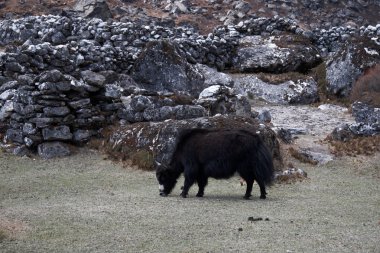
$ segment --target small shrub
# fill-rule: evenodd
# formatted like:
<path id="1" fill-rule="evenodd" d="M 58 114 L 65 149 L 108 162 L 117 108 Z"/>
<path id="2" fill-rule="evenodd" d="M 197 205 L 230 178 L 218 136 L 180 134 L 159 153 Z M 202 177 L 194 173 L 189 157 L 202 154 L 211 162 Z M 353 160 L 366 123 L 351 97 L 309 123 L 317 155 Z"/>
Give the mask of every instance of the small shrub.
<path id="1" fill-rule="evenodd" d="M 323 62 L 321 64 L 311 70 L 311 74 L 314 78 L 316 80 L 318 88 L 318 94 L 321 103 L 332 102 L 329 100 L 337 100 L 338 98 L 328 94 L 327 89 L 328 84 L 326 70 L 326 64 L 327 63 Z"/>
<path id="2" fill-rule="evenodd" d="M 380 64 L 378 64 L 364 72 L 362 76 L 358 78 L 354 85 L 350 95 L 350 99 L 351 103 L 358 101 L 371 105 L 375 107 L 380 107 Z"/>
<path id="3" fill-rule="evenodd" d="M 154 168 L 154 162 L 153 155 L 151 152 L 144 150 L 140 150 L 131 154 L 130 157 L 132 164 L 138 166 L 140 169 L 145 170 L 153 170 Z"/>
<path id="4" fill-rule="evenodd" d="M 366 155 L 371 155 L 375 153 L 380 151 L 380 136 L 378 135 L 376 136 L 356 137 L 345 142 L 341 141 L 333 140 L 331 136 L 327 137 L 326 139 L 330 146 L 330 152 L 337 156 L 349 155 L 347 156 Z"/>
<path id="5" fill-rule="evenodd" d="M 301 182 L 308 179 L 308 178 L 303 176 L 303 175 L 296 173 L 295 174 L 285 175 L 280 175 L 276 177 L 276 183 L 283 184 L 290 184 L 298 182 Z"/>
<path id="6" fill-rule="evenodd" d="M 0 229 L 0 243 L 4 241 L 8 238 L 8 236 L 6 232 L 4 230 Z"/>

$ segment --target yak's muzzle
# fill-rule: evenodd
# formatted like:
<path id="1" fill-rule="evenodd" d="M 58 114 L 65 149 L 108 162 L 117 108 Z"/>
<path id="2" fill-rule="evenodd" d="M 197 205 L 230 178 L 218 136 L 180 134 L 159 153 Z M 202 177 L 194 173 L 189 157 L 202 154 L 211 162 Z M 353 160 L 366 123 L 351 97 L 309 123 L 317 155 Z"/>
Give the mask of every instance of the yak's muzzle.
<path id="1" fill-rule="evenodd" d="M 166 197 L 167 195 L 164 191 L 164 186 L 160 184 L 159 187 L 160 196 Z"/>

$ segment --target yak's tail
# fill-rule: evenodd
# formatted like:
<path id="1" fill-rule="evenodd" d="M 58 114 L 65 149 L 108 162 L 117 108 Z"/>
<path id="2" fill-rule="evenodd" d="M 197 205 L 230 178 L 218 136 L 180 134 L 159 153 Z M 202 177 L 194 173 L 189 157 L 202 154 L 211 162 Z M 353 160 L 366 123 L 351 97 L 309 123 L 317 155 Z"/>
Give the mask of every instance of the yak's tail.
<path id="1" fill-rule="evenodd" d="M 255 172 L 256 180 L 260 182 L 260 181 L 264 183 L 266 185 L 270 185 L 273 183 L 274 179 L 274 172 L 273 159 L 271 153 L 262 140 L 260 139 L 256 148 L 257 153 L 256 154 L 256 165 Z"/>

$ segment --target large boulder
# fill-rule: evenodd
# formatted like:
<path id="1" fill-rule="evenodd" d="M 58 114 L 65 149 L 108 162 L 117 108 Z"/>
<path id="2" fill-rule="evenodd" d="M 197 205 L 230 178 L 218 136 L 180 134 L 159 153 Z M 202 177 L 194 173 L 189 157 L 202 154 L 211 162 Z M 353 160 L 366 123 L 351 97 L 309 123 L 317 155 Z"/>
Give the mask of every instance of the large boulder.
<path id="1" fill-rule="evenodd" d="M 201 74 L 203 75 L 205 80 L 204 81 L 205 87 L 208 87 L 214 85 L 218 85 L 232 87 L 234 83 L 233 78 L 229 75 L 225 73 L 219 72 L 215 69 L 202 64 L 196 64 L 196 67 Z"/>
<path id="2" fill-rule="evenodd" d="M 278 140 L 274 131 L 263 124 L 260 124 L 258 120 L 246 117 L 236 116 L 219 115 L 211 117 L 202 117 L 194 119 L 182 120 L 169 120 L 162 122 L 144 122 L 121 126 L 114 128 L 107 132 L 107 140 L 104 145 L 109 154 L 117 159 L 130 159 L 134 154 L 144 152 L 149 156 L 153 156 L 154 160 L 150 165 L 150 169 L 168 165 L 175 148 L 179 134 L 181 130 L 190 128 L 245 129 L 254 133 L 258 133 L 262 138 L 271 152 L 274 160 L 275 170 L 282 170 L 283 163 Z"/>
<path id="3" fill-rule="evenodd" d="M 334 95 L 340 97 L 348 97 L 356 80 L 364 71 L 380 62 L 380 43 L 365 37 L 356 38 L 345 44 L 342 48 L 329 58 L 326 64 L 326 79 L 327 83 L 326 90 L 328 94 Z"/>
<path id="4" fill-rule="evenodd" d="M 38 155 L 44 159 L 50 159 L 60 157 L 69 156 L 71 153 L 69 145 L 65 143 L 59 142 L 46 142 L 39 145 L 38 146 Z"/>
<path id="5" fill-rule="evenodd" d="M 78 0 L 75 5 L 73 9 L 75 11 L 83 17 L 90 18 L 98 18 L 104 20 L 108 20 L 106 19 L 112 18 L 112 14 L 107 3 L 107 1 L 103 0 Z"/>
<path id="6" fill-rule="evenodd" d="M 352 113 L 354 117 L 356 122 L 352 124 L 344 124 L 334 129 L 331 135 L 333 140 L 343 141 L 347 141 L 351 139 L 356 136 L 371 136 L 380 135 L 380 108 L 376 108 L 370 105 L 360 102 L 356 102 L 352 104 Z"/>
<path id="7" fill-rule="evenodd" d="M 203 90 L 199 96 L 195 103 L 207 108 L 210 115 L 223 114 L 229 114 L 249 117 L 254 116 L 251 110 L 250 104 L 246 96 L 242 96 L 241 94 L 237 94 L 233 89 L 225 86 L 219 85 L 213 85 Z"/>
<path id="8" fill-rule="evenodd" d="M 261 36 L 247 36 L 241 39 L 235 55 L 233 59 L 233 68 L 240 72 L 247 72 L 251 73 L 260 72 L 281 73 L 293 71 L 304 72 L 316 66 L 321 62 L 321 58 L 317 49 L 306 39 L 297 35 L 287 36 L 272 36 L 268 38 Z"/>
<path id="9" fill-rule="evenodd" d="M 279 84 L 271 84 L 263 81 L 253 74 L 248 76 L 238 77 L 235 78 L 235 89 L 242 94 L 252 98 L 262 100 L 270 103 L 277 104 L 308 104 L 312 103 L 317 102 L 319 98 L 318 93 L 317 84 L 315 80 L 311 77 L 303 79 L 299 79 L 294 81 L 290 80 Z"/>
<path id="10" fill-rule="evenodd" d="M 171 42 L 164 40 L 160 41 L 150 42 L 146 47 L 134 64 L 132 71 L 132 76 L 137 83 L 141 84 L 144 89 L 155 91 L 169 91 L 174 92 L 183 91 L 188 92 L 194 96 L 197 97 L 204 88 L 204 77 L 195 67 L 187 62 L 185 58 L 181 56 L 175 45 Z"/>

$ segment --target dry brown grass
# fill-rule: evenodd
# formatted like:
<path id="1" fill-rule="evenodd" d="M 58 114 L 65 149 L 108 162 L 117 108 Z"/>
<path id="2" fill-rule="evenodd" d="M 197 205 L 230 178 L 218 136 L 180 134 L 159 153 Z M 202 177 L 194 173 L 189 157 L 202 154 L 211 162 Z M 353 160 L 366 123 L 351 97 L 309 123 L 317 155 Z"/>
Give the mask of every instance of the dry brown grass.
<path id="1" fill-rule="evenodd" d="M 22 234 L 30 228 L 23 222 L 16 220 L 12 220 L 2 217 L 0 217 L 0 243 L 6 240 L 13 240 L 17 238 Z"/>
<path id="2" fill-rule="evenodd" d="M 276 183 L 283 184 L 293 184 L 291 183 L 301 182 L 308 179 L 308 178 L 298 173 L 294 173 L 296 174 L 285 175 L 281 175 L 277 176 L 276 181 Z"/>
<path id="3" fill-rule="evenodd" d="M 130 160 L 132 161 L 132 165 L 138 166 L 139 169 L 145 170 L 149 171 L 154 170 L 154 162 L 153 153 L 145 150 L 139 150 L 130 154 Z"/>
<path id="4" fill-rule="evenodd" d="M 351 92 L 350 96 L 350 100 L 353 104 L 353 102 L 358 101 L 371 105 L 375 107 L 380 107 L 380 64 L 378 64 L 373 67 L 367 70 L 355 83 Z"/>
<path id="5" fill-rule="evenodd" d="M 319 164 L 318 163 L 318 161 L 316 161 L 310 157 L 306 156 L 308 155 L 303 154 L 298 150 L 290 146 L 288 150 L 291 156 L 304 163 L 309 163 L 313 165 Z"/>
<path id="6" fill-rule="evenodd" d="M 345 142 L 341 141 L 333 140 L 331 136 L 327 137 L 326 140 L 329 144 L 329 148 L 331 153 L 337 156 L 342 156 L 346 155 L 350 156 L 365 155 L 372 155 L 375 153 L 380 151 L 380 136 L 378 135 L 376 136 L 360 137 L 356 137 Z"/>

